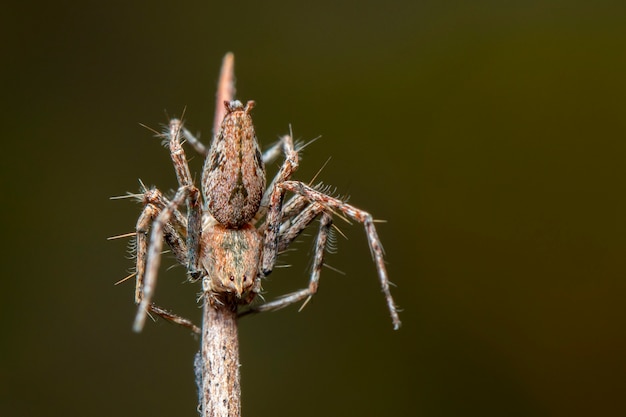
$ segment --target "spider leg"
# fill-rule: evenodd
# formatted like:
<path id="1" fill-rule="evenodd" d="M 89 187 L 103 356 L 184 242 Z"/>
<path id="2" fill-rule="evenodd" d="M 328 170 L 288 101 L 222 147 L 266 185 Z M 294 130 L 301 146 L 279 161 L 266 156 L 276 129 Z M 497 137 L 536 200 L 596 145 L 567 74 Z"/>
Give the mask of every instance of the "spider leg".
<path id="1" fill-rule="evenodd" d="M 372 256 L 377 268 L 380 283 L 391 316 L 394 329 L 398 329 L 401 324 L 398 315 L 397 308 L 389 289 L 390 284 L 384 261 L 382 245 L 376 231 L 373 218 L 369 213 L 355 207 L 337 198 L 332 197 L 321 192 L 301 182 L 288 180 L 279 184 L 277 188 L 290 191 L 294 193 L 305 197 L 312 202 L 318 203 L 324 206 L 326 210 L 339 211 L 345 215 L 363 224 L 364 226 Z"/>
<path id="2" fill-rule="evenodd" d="M 286 141 L 292 138 L 288 135 L 282 137 L 275 143 L 263 152 L 262 157 L 262 162 L 266 165 L 275 161 L 279 157 L 283 150 L 284 145 L 282 144 Z"/>
<path id="3" fill-rule="evenodd" d="M 199 192 L 193 183 L 184 151 L 180 143 L 182 123 L 179 119 L 173 119 L 169 125 L 169 130 L 166 136 L 179 185 L 179 189 L 173 199 L 162 207 L 157 216 L 152 209 L 146 211 L 146 216 L 142 215 L 140 219 L 141 226 L 144 233 L 138 233 L 138 247 L 145 253 L 145 273 L 139 274 L 142 265 L 138 269 L 136 300 L 139 305 L 133 328 L 137 332 L 142 330 L 148 311 L 153 311 L 169 320 L 191 328 L 198 332 L 200 331 L 188 321 L 155 306 L 151 303 L 156 283 L 164 237 L 168 241 L 173 238 L 172 225 L 183 224 L 182 216 L 178 211 L 178 207 L 185 202 L 187 206 L 186 251 L 186 258 L 179 253 L 176 258 L 185 260 L 190 279 L 197 279 L 202 275 L 199 266 L 199 246 L 201 234 L 202 209 L 201 211 Z M 147 230 L 147 223 L 149 218 L 155 216 L 149 243 L 146 248 Z M 144 261 L 144 255 L 138 257 L 138 264 Z M 182 244 L 174 244 L 182 253 Z"/>
<path id="4" fill-rule="evenodd" d="M 266 225 L 264 245 L 261 263 L 261 272 L 263 276 L 267 276 L 272 270 L 276 260 L 277 254 L 277 249 L 282 219 L 282 209 L 285 190 L 279 185 L 290 178 L 294 171 L 298 168 L 299 160 L 298 154 L 294 147 L 292 137 L 286 134 L 281 141 L 285 155 L 285 160 L 269 187 L 262 200 L 261 207 L 267 207 Z"/>
<path id="5" fill-rule="evenodd" d="M 148 190 L 144 189 L 143 200 L 144 208 L 137 222 L 136 229 L 136 273 L 137 279 L 135 300 L 138 304 L 140 298 L 138 294 L 143 285 L 143 277 L 145 274 L 145 265 L 147 253 L 147 238 L 149 230 L 151 224 L 161 212 L 169 203 L 159 190 L 155 188 Z M 175 210 L 171 219 L 164 227 L 164 237 L 179 263 L 183 265 L 187 265 L 187 247 L 185 241 L 180 237 L 186 235 L 187 226 L 186 221 L 179 211 Z"/>
<path id="6" fill-rule="evenodd" d="M 136 279 L 135 302 L 140 305 L 144 298 L 144 279 L 147 265 L 146 260 L 148 253 L 148 234 L 150 226 L 165 208 L 172 204 L 156 189 L 144 191 L 143 199 L 145 206 L 138 220 L 136 228 Z M 187 247 L 185 241 L 181 236 L 186 235 L 186 222 L 178 210 L 174 210 L 169 222 L 163 225 L 163 236 L 174 254 L 178 262 L 183 265 L 187 265 Z M 178 316 L 150 302 L 147 306 L 147 310 L 170 321 L 189 328 L 198 333 L 199 329 L 188 320 Z"/>
<path id="7" fill-rule="evenodd" d="M 295 193 L 282 207 L 280 217 L 281 224 L 278 230 L 278 239 L 275 246 L 268 246 L 263 251 L 274 251 L 275 253 L 266 256 L 275 258 L 286 249 L 317 216 L 324 211 L 325 207 L 321 204 L 317 203 L 312 203 L 304 196 Z M 273 270 L 274 264 L 271 264 L 264 275 L 265 277 Z"/>
<path id="8" fill-rule="evenodd" d="M 324 209 L 323 205 L 310 203 L 305 198 L 299 195 L 294 195 L 284 206 L 282 212 L 282 217 L 285 222 L 281 225 L 279 238 L 276 250 L 280 253 L 286 250 L 288 247 L 299 235 Z M 261 277 L 257 276 L 254 287 L 250 293 L 251 295 L 245 304 L 249 304 L 261 290 Z M 239 313 L 240 316 L 262 311 L 254 308 L 249 308 Z M 283 307 L 277 307 L 269 309 L 278 309 Z M 305 209 L 306 205 L 310 205 Z M 320 265 L 322 261 L 320 258 Z M 291 302 L 297 302 L 297 300 Z"/>
<path id="9" fill-rule="evenodd" d="M 255 313 L 278 310 L 295 303 L 305 300 L 302 309 L 310 299 L 317 291 L 319 283 L 319 279 L 323 263 L 325 249 L 328 236 L 332 223 L 332 218 L 331 214 L 324 212 L 321 217 L 319 231 L 316 239 L 315 252 L 311 274 L 308 287 L 292 293 L 280 297 L 273 301 L 256 306 L 251 307 L 240 315 L 245 315 L 251 313 Z M 313 215 L 303 227 L 303 222 L 295 222 L 292 228 L 299 229 L 300 232 L 320 213 L 317 210 L 323 211 L 323 207 L 317 204 L 311 206 L 311 210 L 303 212 L 306 218 Z M 291 233 L 285 240 L 291 242 Z"/>
<path id="10" fill-rule="evenodd" d="M 311 204 L 307 199 L 302 196 L 298 195 L 293 195 L 288 201 L 283 204 L 281 216 L 282 221 L 285 222 L 291 223 L 291 220 L 304 211 L 306 206 Z M 284 224 L 281 227 L 281 231 L 284 226 Z"/>
<path id="11" fill-rule="evenodd" d="M 209 152 L 208 148 L 187 129 L 183 127 L 181 132 L 186 141 L 204 158 L 208 157 Z"/>
<path id="12" fill-rule="evenodd" d="M 281 151 L 285 154 L 285 161 L 272 181 L 264 193 L 259 211 L 255 217 L 257 220 L 264 216 L 268 210 L 270 203 L 271 196 L 276 189 L 276 184 L 289 178 L 298 167 L 299 163 L 298 153 L 294 146 L 292 137 L 289 135 L 284 135 L 279 141 L 263 153 L 262 158 L 264 164 L 268 164 L 277 158 Z"/>
<path id="13" fill-rule="evenodd" d="M 142 330 L 147 313 L 151 310 L 169 320 L 177 322 L 171 318 L 176 316 L 151 304 L 156 283 L 158 270 L 160 263 L 164 237 L 173 230 L 170 221 L 178 206 L 184 202 L 190 192 L 188 188 L 184 187 L 177 192 L 175 196 L 164 209 L 160 211 L 153 205 L 148 205 L 140 217 L 137 229 L 137 276 L 136 301 L 139 305 L 133 328 L 137 333 Z M 147 232 L 151 217 L 157 215 L 152 225 L 149 244 L 147 242 Z M 181 252 L 180 248 L 174 251 Z"/>
<path id="14" fill-rule="evenodd" d="M 298 213 L 297 216 L 291 215 L 287 210 L 283 210 L 283 219 L 285 220 L 281 226 L 279 239 L 277 247 L 278 254 L 284 252 L 289 246 L 308 226 L 318 215 L 324 211 L 324 206 L 318 203 L 309 203 L 305 200 L 309 205 Z"/>
<path id="15" fill-rule="evenodd" d="M 170 152 L 180 189 L 187 189 L 186 201 L 187 205 L 187 237 L 188 259 L 188 273 L 193 280 L 200 278 L 201 272 L 199 265 L 199 249 L 201 237 L 202 223 L 202 212 L 200 194 L 193 182 L 185 153 L 180 143 L 181 131 L 183 129 L 182 122 L 177 119 L 171 119 L 169 126 L 169 131 L 167 136 Z"/>
<path id="16" fill-rule="evenodd" d="M 196 334 L 200 334 L 200 329 L 189 320 L 181 317 L 175 314 L 161 308 L 153 304 L 150 307 L 150 312 L 154 313 L 167 320 L 174 323 L 184 327 L 188 328 Z"/>
<path id="17" fill-rule="evenodd" d="M 158 215 L 159 211 L 153 204 L 147 204 L 144 208 L 137 222 L 136 229 L 136 269 L 135 267 L 136 275 L 135 301 L 138 305 L 143 297 L 143 290 L 145 271 L 145 267 L 147 255 L 147 233 L 148 235 L 150 225 Z"/>

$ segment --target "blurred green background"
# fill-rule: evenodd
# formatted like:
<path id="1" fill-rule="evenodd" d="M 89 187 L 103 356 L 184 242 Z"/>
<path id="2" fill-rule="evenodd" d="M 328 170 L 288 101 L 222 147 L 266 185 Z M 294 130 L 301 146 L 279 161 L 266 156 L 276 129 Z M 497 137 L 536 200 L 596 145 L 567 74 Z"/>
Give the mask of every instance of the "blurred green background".
<path id="1" fill-rule="evenodd" d="M 6 3 L 1 13 L 4 148 L 0 174 L 3 188 L 0 374 L 0 416 L 195 416 L 196 396 L 192 365 L 198 343 L 187 331 L 161 321 L 150 323 L 142 334 L 131 333 L 134 283 L 113 286 L 131 268 L 124 241 L 107 241 L 106 237 L 132 231 L 141 206 L 129 201 L 111 201 L 108 197 L 138 191 L 138 178 L 165 191 L 177 186 L 167 150 L 139 122 L 155 128 L 185 111 L 187 126 L 209 141 L 218 68 L 224 52 L 235 51 L 239 99 L 256 99 L 255 122 L 262 146 L 270 145 L 292 125 L 296 138 L 323 137 L 305 150 L 297 178 L 307 182 L 332 157 L 319 178 L 386 223 L 378 225 L 404 326 L 393 332 L 361 226 L 338 223 L 350 240 L 338 237 L 338 252 L 326 260 L 345 275 L 326 269 L 319 293 L 301 313 L 294 308 L 242 320 L 240 328 L 244 416 L 553 416 L 626 415 L 626 261 L 624 166 L 626 152 L 626 4 L 622 1 L 509 1 L 265 2 L 62 1 Z M 199 322 L 198 285 L 184 284 L 184 270 L 177 268 L 160 273 L 157 302 Z M 294 267 L 276 271 L 264 285 L 267 299 L 305 286 L 313 243 L 306 238 L 282 261 Z M 200 176 L 201 159 L 194 158 L 191 169 Z"/>

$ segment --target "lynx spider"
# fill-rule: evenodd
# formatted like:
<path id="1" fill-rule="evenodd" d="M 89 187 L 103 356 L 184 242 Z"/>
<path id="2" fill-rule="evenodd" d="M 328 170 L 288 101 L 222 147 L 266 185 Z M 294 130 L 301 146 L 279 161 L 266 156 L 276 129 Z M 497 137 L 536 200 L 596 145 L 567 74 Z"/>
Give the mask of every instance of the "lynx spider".
<path id="1" fill-rule="evenodd" d="M 314 219 L 320 218 L 312 269 L 308 287 L 263 304 L 250 306 L 239 315 L 276 310 L 304 300 L 304 305 L 316 293 L 333 213 L 363 223 L 382 288 L 395 330 L 400 327 L 400 322 L 395 304 L 389 290 L 389 283 L 383 257 L 383 249 L 370 214 L 326 193 L 322 186 L 315 187 L 289 179 L 298 166 L 299 156 L 291 135 L 286 135 L 264 153 L 260 152 L 250 114 L 255 102 L 249 100 L 245 106 L 241 102 L 224 100 L 225 112 L 219 132 L 214 138 L 209 152 L 177 119 L 171 120 L 163 137 L 169 148 L 179 186 L 173 198 L 167 200 L 157 188 L 147 189 L 143 184 L 141 197 L 144 207 L 136 225 L 136 278 L 135 301 L 139 305 L 133 328 L 137 332 L 142 330 L 147 314 L 153 313 L 199 333 L 199 329 L 190 321 L 152 304 L 164 239 L 179 263 L 186 267 L 190 281 L 202 280 L 203 297 L 208 297 L 212 305 L 248 306 L 261 290 L 261 279 L 272 272 L 277 258 Z M 205 158 L 200 191 L 194 184 L 180 138 L 193 146 Z M 265 164 L 276 159 L 282 152 L 285 159 L 274 179 L 266 189 Z M 294 195 L 284 203 L 285 192 L 290 192 Z M 186 204 L 186 216 L 178 209 Z"/>

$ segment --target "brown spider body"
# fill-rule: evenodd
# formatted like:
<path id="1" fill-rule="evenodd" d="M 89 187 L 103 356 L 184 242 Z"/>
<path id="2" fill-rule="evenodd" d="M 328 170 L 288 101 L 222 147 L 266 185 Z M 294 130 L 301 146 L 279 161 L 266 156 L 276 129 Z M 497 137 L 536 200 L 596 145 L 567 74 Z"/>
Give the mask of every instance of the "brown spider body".
<path id="1" fill-rule="evenodd" d="M 238 101 L 224 102 L 227 111 L 203 168 L 202 188 L 206 209 L 217 222 L 212 222 L 203 230 L 201 244 L 200 263 L 204 270 L 203 291 L 210 296 L 212 301 L 221 302 L 218 295 L 227 295 L 231 304 L 250 303 L 260 288 L 260 281 L 257 277 L 261 251 L 261 238 L 257 230 L 250 222 L 259 209 L 266 185 L 265 170 L 250 113 L 255 103 L 250 100 L 245 107 Z"/>
<path id="2" fill-rule="evenodd" d="M 136 301 L 139 307 L 134 326 L 135 331 L 141 331 L 148 311 L 189 328 L 198 333 L 199 329 L 189 321 L 154 305 L 152 301 L 164 240 L 170 246 L 178 261 L 186 267 L 190 281 L 202 280 L 203 296 L 214 307 L 226 305 L 235 312 L 240 305 L 249 305 L 261 289 L 261 279 L 272 272 L 277 258 L 314 219 L 320 218 L 312 269 L 308 287 L 264 304 L 249 307 L 239 315 L 276 310 L 297 302 L 307 302 L 317 291 L 328 236 L 332 223 L 332 213 L 338 212 L 364 225 L 369 245 L 395 329 L 401 325 L 389 289 L 389 283 L 383 257 L 383 251 L 370 214 L 324 192 L 321 188 L 290 180 L 299 163 L 299 157 L 291 136 L 286 135 L 264 154 L 260 152 L 250 114 L 255 102 L 248 102 L 245 107 L 238 101 L 224 101 L 226 111 L 220 128 L 207 155 L 206 148 L 184 128 L 180 120 L 171 120 L 166 137 L 179 184 L 175 197 L 168 201 L 157 189 L 143 190 L 144 209 L 137 223 Z M 185 154 L 180 141 L 183 136 L 198 152 L 207 156 L 203 170 L 201 191 L 194 185 Z M 264 164 L 281 154 L 286 158 L 267 190 Z M 286 191 L 295 194 L 284 203 Z M 186 204 L 186 216 L 178 210 Z"/>
<path id="3" fill-rule="evenodd" d="M 371 214 L 327 193 L 330 188 L 320 185 L 314 186 L 290 179 L 299 165 L 299 152 L 304 146 L 296 148 L 291 135 L 286 135 L 262 154 L 259 147 L 250 114 L 255 102 L 249 101 L 245 106 L 234 100 L 234 56 L 229 53 L 224 58 L 218 88 L 214 127 L 219 126 L 209 150 L 176 119 L 171 120 L 167 131 L 160 135 L 168 146 L 178 183 L 175 195 L 169 200 L 156 188 L 148 189 L 141 182 L 142 194 L 130 196 L 140 199 L 144 206 L 136 225 L 136 271 L 128 277 L 136 276 L 135 299 L 138 309 L 133 328 L 137 332 L 141 331 L 150 313 L 191 329 L 196 334 L 202 334 L 202 347 L 194 362 L 201 402 L 199 410 L 203 416 L 241 416 L 237 328 L 237 318 L 246 314 L 277 310 L 302 301 L 302 308 L 317 291 L 325 253 L 335 214 L 347 221 L 353 220 L 363 225 L 381 286 L 395 330 L 401 325 L 391 292 L 381 246 Z M 251 304 L 261 290 L 261 280 L 273 271 L 278 257 L 317 218 L 319 222 L 308 286 L 265 303 Z M 155 305 L 153 300 L 164 242 L 168 245 L 177 262 L 185 267 L 189 280 L 202 282 L 203 318 L 202 331 L 190 321 Z M 200 190 L 194 183 L 182 143 L 182 139 L 205 158 Z M 282 155 L 284 159 L 277 173 L 266 188 L 265 165 Z"/>

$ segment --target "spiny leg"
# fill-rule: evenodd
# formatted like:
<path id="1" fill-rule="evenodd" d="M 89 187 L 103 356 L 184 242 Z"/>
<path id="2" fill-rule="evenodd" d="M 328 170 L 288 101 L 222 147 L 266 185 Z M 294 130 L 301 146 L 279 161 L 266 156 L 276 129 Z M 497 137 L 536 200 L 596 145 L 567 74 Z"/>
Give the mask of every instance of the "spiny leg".
<path id="1" fill-rule="evenodd" d="M 186 266 L 188 262 L 187 257 L 187 246 L 184 238 L 187 234 L 187 221 L 179 210 L 174 210 L 169 222 L 164 228 L 164 233 L 165 239 L 180 264 Z M 142 199 L 144 206 L 151 206 L 152 215 L 149 222 L 152 223 L 156 218 L 170 203 L 156 187 L 148 190 L 142 185 L 144 193 Z M 145 224 L 142 230 L 145 230 L 144 236 L 147 238 L 147 232 L 150 224 Z M 138 228 L 140 222 L 138 220 Z"/>
<path id="2" fill-rule="evenodd" d="M 158 209 L 152 204 L 148 204 L 144 208 L 137 222 L 136 229 L 136 266 L 135 270 L 136 274 L 135 300 L 136 304 L 140 303 L 143 297 L 143 290 L 147 252 L 147 235 L 149 231 L 150 225 L 158 215 Z"/>
<path id="3" fill-rule="evenodd" d="M 277 248 L 277 254 L 282 253 L 318 215 L 326 209 L 322 204 L 308 200 L 305 196 L 299 194 L 295 194 L 282 206 L 281 219 L 282 223 L 280 229 L 279 241 Z M 320 183 L 312 187 L 323 194 L 329 195 L 329 187 Z"/>
<path id="4" fill-rule="evenodd" d="M 291 131 L 291 125 L 290 128 L 290 134 L 282 136 L 279 140 L 263 152 L 262 157 L 263 163 L 266 165 L 272 163 L 283 153 L 284 143 L 286 140 L 293 142 L 293 135 Z M 298 154 L 306 147 L 310 144 L 316 141 L 320 137 L 317 137 L 305 143 L 298 141 L 294 142 L 292 146 Z"/>
<path id="5" fill-rule="evenodd" d="M 189 275 L 192 279 L 199 279 L 201 275 L 201 271 L 199 267 L 199 247 L 201 238 L 202 222 L 202 212 L 200 196 L 198 189 L 194 185 L 186 157 L 183 149 L 180 143 L 181 129 L 183 128 L 181 120 L 174 119 L 170 121 L 168 135 L 167 136 L 170 152 L 180 189 L 187 188 L 187 234 L 188 264 L 187 268 Z"/>
<path id="6" fill-rule="evenodd" d="M 299 162 L 298 154 L 294 147 L 291 136 L 287 135 L 283 137 L 282 144 L 285 155 L 285 159 L 279 171 L 268 188 L 269 192 L 264 196 L 261 207 L 268 207 L 267 211 L 264 247 L 261 264 L 261 271 L 263 276 L 267 276 L 272 270 L 276 260 L 278 242 L 282 217 L 282 211 L 284 191 L 280 184 L 289 179 L 298 166 Z"/>
<path id="7" fill-rule="evenodd" d="M 167 320 L 178 325 L 188 328 L 196 334 L 200 334 L 200 328 L 195 325 L 189 320 L 181 317 L 175 314 L 161 308 L 151 303 L 150 308 L 150 312 L 154 313 Z"/>
<path id="8" fill-rule="evenodd" d="M 265 165 L 273 162 L 283 153 L 284 143 L 287 140 L 292 140 L 290 135 L 286 135 L 282 137 L 275 143 L 263 152 L 262 156 L 262 160 Z"/>
<path id="9" fill-rule="evenodd" d="M 317 292 L 321 270 L 323 266 L 324 253 L 326 248 L 326 244 L 329 232 L 332 225 L 332 216 L 328 213 L 323 213 L 320 219 L 320 226 L 316 241 L 314 259 L 308 287 L 292 293 L 283 296 L 273 301 L 257 306 L 253 306 L 242 314 L 254 313 L 277 310 L 298 302 L 305 300 L 301 308 L 303 308 L 313 295 Z"/>
<path id="10" fill-rule="evenodd" d="M 281 136 L 279 141 L 274 144 L 262 154 L 262 160 L 265 165 L 272 162 L 279 157 L 281 153 L 285 153 L 287 167 L 280 170 L 265 191 L 259 211 L 255 216 L 255 223 L 265 216 L 269 208 L 271 195 L 275 191 L 275 187 L 278 182 L 287 180 L 298 167 L 299 163 L 298 159 L 301 150 L 317 139 L 316 138 L 306 143 L 294 143 L 292 134 Z M 310 202 L 303 197 L 299 195 L 295 195 L 281 207 L 282 212 L 280 216 L 281 222 L 296 216 Z"/>
<path id="11" fill-rule="evenodd" d="M 136 279 L 135 302 L 139 304 L 143 295 L 142 290 L 144 281 L 148 241 L 148 233 L 151 225 L 156 218 L 169 203 L 158 189 L 146 190 L 142 183 L 143 195 L 142 200 L 144 208 L 136 224 L 136 242 L 135 246 L 136 268 Z M 186 253 L 187 251 L 186 245 L 179 235 L 186 235 L 186 226 L 180 220 L 184 220 L 178 211 L 176 210 L 170 222 L 164 225 L 164 233 L 165 239 L 172 250 L 179 263 L 186 265 L 187 261 Z"/>
<path id="12" fill-rule="evenodd" d="M 324 206 L 318 203 L 309 203 L 308 207 L 304 208 L 297 216 L 290 216 L 288 217 L 284 214 L 290 214 L 289 212 L 285 213 L 283 209 L 283 219 L 287 218 L 290 220 L 283 222 L 280 231 L 280 235 L 277 247 L 277 253 L 279 254 L 285 251 L 289 246 L 308 226 L 318 215 L 324 211 Z"/>
<path id="13" fill-rule="evenodd" d="M 369 213 L 359 209 L 338 199 L 325 194 L 303 183 L 296 181 L 286 181 L 278 184 L 278 188 L 289 191 L 306 197 L 309 201 L 322 204 L 327 209 L 336 210 L 357 221 L 363 224 L 365 229 L 372 256 L 376 265 L 382 290 L 385 296 L 388 308 L 391 316 L 394 329 L 398 329 L 401 324 L 398 315 L 397 308 L 389 289 L 389 281 L 384 261 L 382 245 L 376 231 L 373 218 Z"/>
<path id="14" fill-rule="evenodd" d="M 312 204 L 306 198 L 300 195 L 293 195 L 288 201 L 283 204 L 281 216 L 281 220 L 283 224 L 281 226 L 281 231 L 287 226 L 291 224 L 293 219 L 304 211 L 306 207 Z"/>
<path id="15" fill-rule="evenodd" d="M 183 127 L 182 130 L 182 135 L 189 144 L 205 159 L 208 155 L 209 151 L 207 147 L 187 129 Z"/>
<path id="16" fill-rule="evenodd" d="M 276 191 L 276 183 L 289 179 L 293 172 L 298 168 L 299 162 L 299 157 L 298 152 L 295 148 L 291 135 L 284 135 L 279 141 L 263 153 L 262 160 L 264 164 L 269 163 L 277 158 L 281 152 L 285 154 L 285 161 L 266 190 L 263 196 L 260 209 L 255 218 L 259 219 L 265 215 L 270 204 L 271 195 Z"/>
<path id="17" fill-rule="evenodd" d="M 184 187 L 179 189 L 172 201 L 160 212 L 152 224 L 152 228 L 149 245 L 147 247 L 147 256 L 145 259 L 145 274 L 139 275 L 140 261 L 143 263 L 146 244 L 145 240 L 147 233 L 145 226 L 146 217 L 152 214 L 150 211 L 145 217 L 140 215 L 141 228 L 142 232 L 138 234 L 138 252 L 137 263 L 138 267 L 136 299 L 139 305 L 138 310 L 133 327 L 134 331 L 140 332 L 144 325 L 147 312 L 151 310 L 160 315 L 166 311 L 157 307 L 155 309 L 151 302 L 156 284 L 157 275 L 160 262 L 165 230 L 178 206 L 186 200 L 190 192 L 190 188 Z M 167 313 L 163 316 L 170 319 L 171 313 Z M 142 256 L 139 256 L 139 252 L 142 252 Z"/>
<path id="18" fill-rule="evenodd" d="M 152 189 L 144 193 L 144 200 L 145 206 L 137 223 L 136 266 L 136 283 L 135 300 L 137 304 L 141 304 L 145 298 L 144 285 L 144 280 L 147 262 L 148 247 L 147 236 L 150 226 L 171 203 L 166 200 L 158 190 Z M 180 220 L 184 220 L 178 211 L 174 208 L 168 222 L 163 224 L 163 236 L 180 264 L 187 265 L 187 248 L 185 242 L 180 236 L 186 233 L 185 226 Z M 189 328 L 197 334 L 200 330 L 190 321 L 174 314 L 151 303 L 147 303 L 147 310 L 179 325 Z"/>
<path id="19" fill-rule="evenodd" d="M 142 272 L 141 280 L 138 273 L 138 288 L 135 292 L 139 307 L 133 328 L 138 332 L 142 330 L 148 310 L 152 311 L 170 320 L 198 331 L 196 327 L 188 321 L 151 304 L 156 281 L 164 236 L 170 235 L 168 229 L 172 224 L 183 224 L 177 209 L 183 202 L 187 203 L 186 253 L 187 267 L 191 278 L 197 278 L 201 224 L 201 210 L 199 200 L 199 193 L 193 183 L 184 151 L 180 143 L 182 123 L 179 119 L 172 119 L 166 134 L 172 160 L 180 187 L 173 200 L 163 207 L 153 223 L 149 247 L 141 252 L 148 252 L 145 261 L 145 276 Z M 141 247 L 145 248 L 146 232 L 142 238 L 138 232 L 138 244 L 141 238 Z M 140 260 L 138 255 L 138 266 Z M 142 255 L 142 265 L 144 260 Z"/>
<path id="20" fill-rule="evenodd" d="M 269 258 L 275 258 L 283 252 L 288 249 L 289 245 L 300 235 L 317 216 L 326 209 L 322 204 L 310 201 L 304 196 L 299 194 L 295 194 L 282 206 L 280 218 L 281 222 L 279 229 L 279 236 L 275 246 L 271 245 L 265 247 L 264 251 L 273 251 L 274 253 L 265 255 Z M 320 184 L 314 187 L 319 190 L 321 186 L 325 190 L 328 188 Z M 273 269 L 274 265 L 270 265 L 270 268 L 266 275 Z"/>

